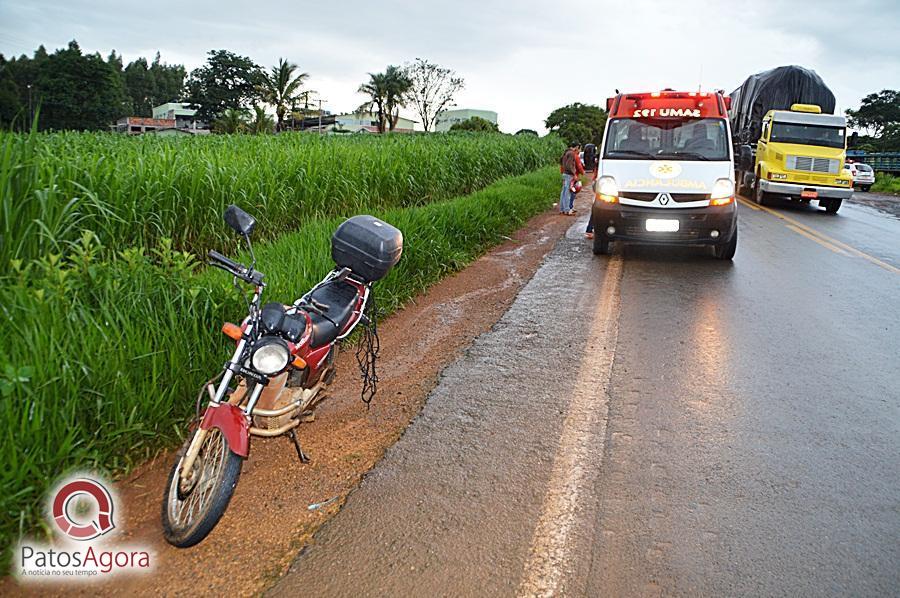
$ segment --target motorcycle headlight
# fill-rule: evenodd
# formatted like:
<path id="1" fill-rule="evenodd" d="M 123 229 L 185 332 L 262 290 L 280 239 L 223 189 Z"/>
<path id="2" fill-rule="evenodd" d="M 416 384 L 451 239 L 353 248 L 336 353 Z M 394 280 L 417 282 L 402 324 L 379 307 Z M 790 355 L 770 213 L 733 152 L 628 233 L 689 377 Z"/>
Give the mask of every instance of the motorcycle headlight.
<path id="1" fill-rule="evenodd" d="M 272 375 L 284 370 L 287 366 L 290 359 L 290 353 L 286 343 L 282 340 L 274 337 L 266 337 L 260 341 L 254 349 L 251 358 L 251 364 L 254 370 L 265 375 Z"/>

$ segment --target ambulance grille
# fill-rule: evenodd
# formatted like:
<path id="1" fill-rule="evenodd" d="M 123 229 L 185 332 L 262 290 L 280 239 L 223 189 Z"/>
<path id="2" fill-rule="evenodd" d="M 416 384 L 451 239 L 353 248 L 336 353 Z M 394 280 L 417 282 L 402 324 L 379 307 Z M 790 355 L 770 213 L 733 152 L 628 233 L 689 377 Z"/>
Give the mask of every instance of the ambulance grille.
<path id="1" fill-rule="evenodd" d="M 670 193 L 670 195 L 674 201 L 679 203 L 690 202 L 703 201 L 709 199 L 709 195 L 704 193 Z"/>
<path id="2" fill-rule="evenodd" d="M 809 172 L 837 174 L 839 169 L 839 160 L 834 159 L 787 155 L 786 165 L 788 169 Z"/>
<path id="3" fill-rule="evenodd" d="M 641 192 L 628 191 L 620 193 L 620 196 L 625 199 L 631 199 L 633 200 L 651 202 L 656 198 L 658 194 L 657 192 Z"/>

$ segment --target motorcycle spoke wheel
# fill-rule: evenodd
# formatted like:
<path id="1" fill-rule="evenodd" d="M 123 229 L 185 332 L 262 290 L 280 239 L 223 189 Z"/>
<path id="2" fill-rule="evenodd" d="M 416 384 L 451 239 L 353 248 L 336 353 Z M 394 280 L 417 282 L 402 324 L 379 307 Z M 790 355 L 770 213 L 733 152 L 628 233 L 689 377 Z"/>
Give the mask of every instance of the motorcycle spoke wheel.
<path id="1" fill-rule="evenodd" d="M 168 542 L 178 547 L 188 547 L 200 542 L 214 527 L 224 513 L 238 480 L 243 460 L 231 451 L 225 438 L 219 429 L 213 428 L 208 431 L 194 463 L 187 487 L 183 486 L 180 474 L 181 465 L 190 442 L 186 442 L 171 472 L 162 507 L 162 515 L 164 534 Z"/>

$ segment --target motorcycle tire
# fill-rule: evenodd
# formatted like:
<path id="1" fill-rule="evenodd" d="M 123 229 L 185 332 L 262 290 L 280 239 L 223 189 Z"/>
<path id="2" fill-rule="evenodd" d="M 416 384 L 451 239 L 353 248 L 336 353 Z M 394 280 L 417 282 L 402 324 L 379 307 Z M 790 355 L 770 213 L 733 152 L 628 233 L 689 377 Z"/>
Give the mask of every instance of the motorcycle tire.
<path id="1" fill-rule="evenodd" d="M 165 539 L 175 547 L 186 548 L 197 544 L 209 534 L 219 521 L 227 508 L 241 473 L 243 458 L 231 451 L 223 434 L 216 428 L 212 428 L 195 462 L 195 468 L 201 467 L 200 477 L 184 495 L 180 496 L 178 473 L 181 463 L 193 436 L 187 440 L 178 454 L 168 478 L 162 504 L 162 525 Z M 209 480 L 210 494 L 197 500 L 203 501 L 197 516 L 188 521 L 182 522 L 178 521 L 176 509 L 179 505 L 188 509 L 190 517 L 190 510 L 187 503 L 205 480 Z M 213 466 L 212 474 L 207 475 L 208 466 Z M 207 449 L 214 441 L 215 445 L 208 454 Z M 209 460 L 217 458 L 218 464 Z"/>

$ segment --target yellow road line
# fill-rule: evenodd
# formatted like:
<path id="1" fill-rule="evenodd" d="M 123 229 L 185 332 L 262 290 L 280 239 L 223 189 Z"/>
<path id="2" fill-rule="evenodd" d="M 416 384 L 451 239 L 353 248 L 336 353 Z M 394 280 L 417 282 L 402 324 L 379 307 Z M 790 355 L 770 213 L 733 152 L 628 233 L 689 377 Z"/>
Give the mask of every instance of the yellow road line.
<path id="1" fill-rule="evenodd" d="M 786 224 L 787 228 L 827 248 L 836 253 L 849 257 L 849 254 L 836 246 L 821 239 L 792 224 Z"/>
<path id="2" fill-rule="evenodd" d="M 764 211 L 790 224 L 785 225 L 790 229 L 832 250 L 839 249 L 844 253 L 859 257 L 893 273 L 900 274 L 900 269 L 879 259 L 808 226 L 797 220 L 770 208 L 752 203 L 743 198 L 738 198 L 742 204 L 753 209 Z"/>

